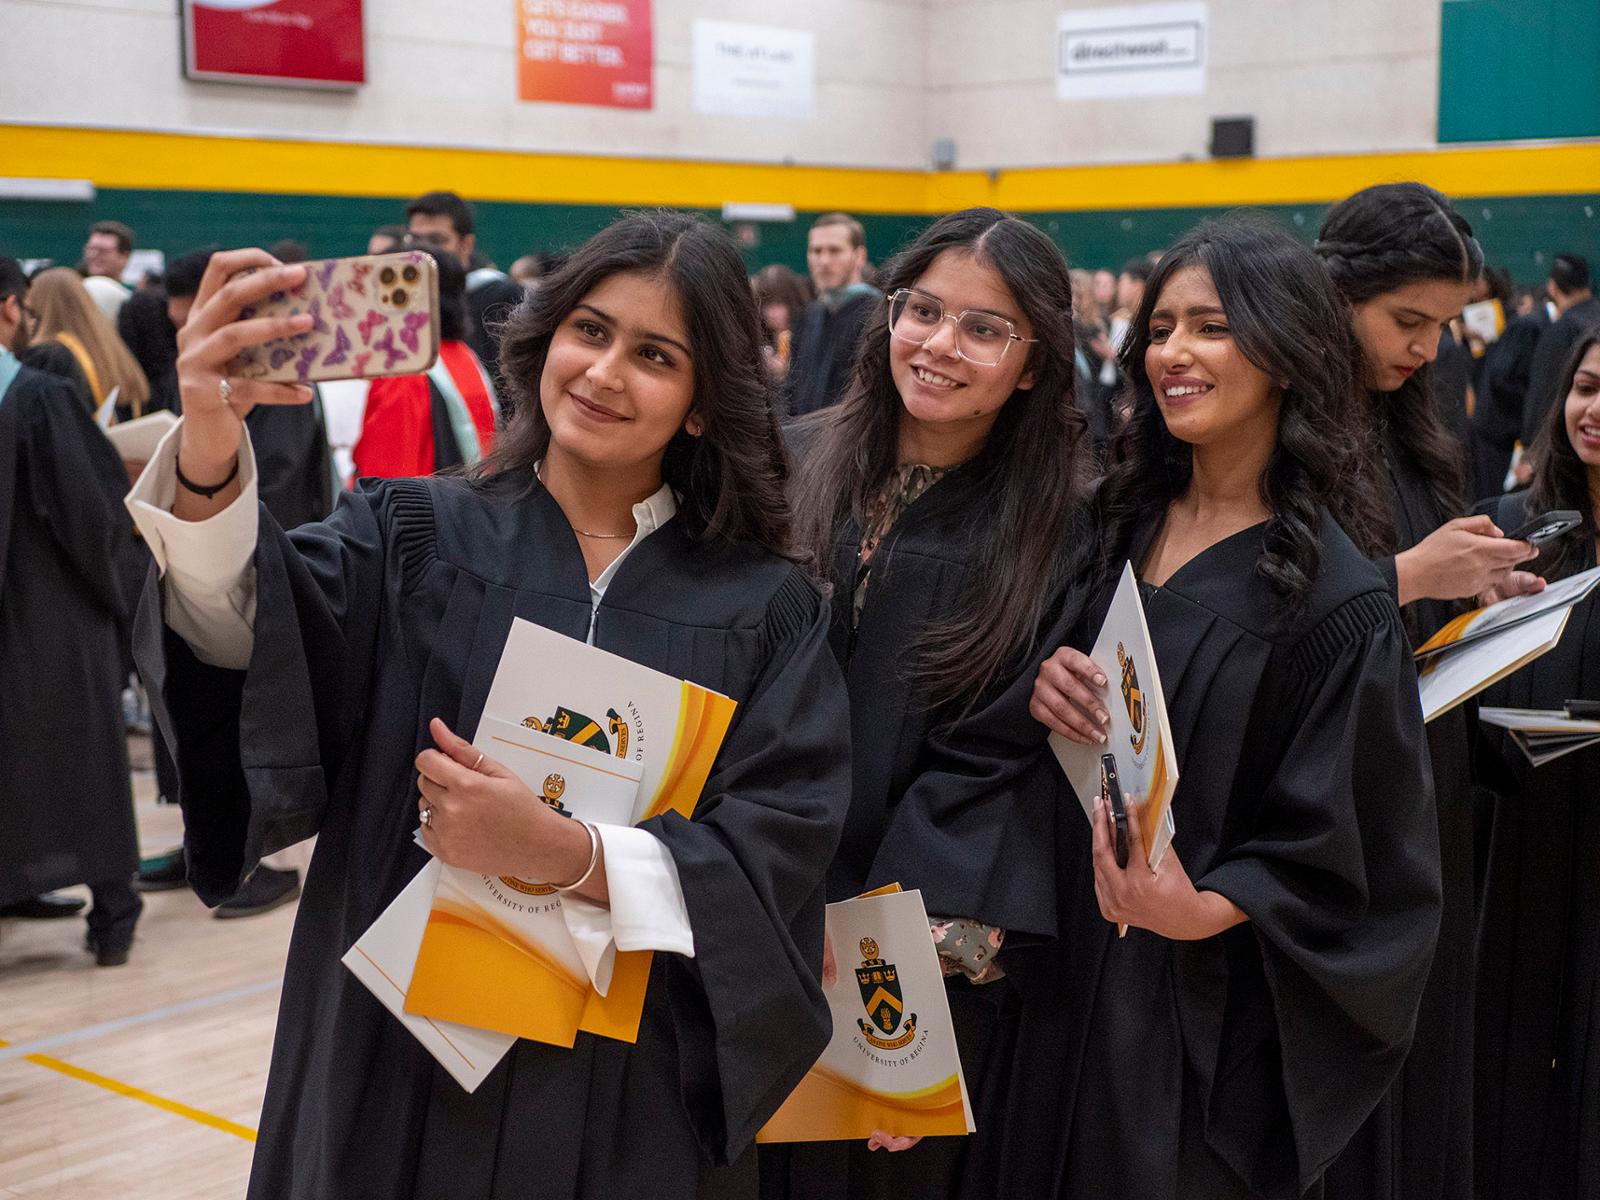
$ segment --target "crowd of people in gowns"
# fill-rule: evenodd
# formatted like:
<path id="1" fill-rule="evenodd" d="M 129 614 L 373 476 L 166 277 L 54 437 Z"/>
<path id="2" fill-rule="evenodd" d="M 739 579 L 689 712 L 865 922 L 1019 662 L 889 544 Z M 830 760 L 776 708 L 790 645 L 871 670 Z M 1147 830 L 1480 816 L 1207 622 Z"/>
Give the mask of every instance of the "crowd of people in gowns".
<path id="1" fill-rule="evenodd" d="M 272 501 L 272 429 L 316 411 L 317 388 L 230 376 L 240 349 L 304 332 L 310 319 L 244 313 L 307 271 L 257 249 L 201 255 L 182 294 L 170 389 L 183 413 L 132 489 L 82 396 L 100 375 L 63 339 L 50 367 L 19 362 L 29 281 L 0 259 L 0 664 L 38 673 L 28 622 L 69 616 L 84 689 L 36 680 L 55 717 L 115 727 L 119 632 L 138 608 L 131 645 L 185 820 L 182 875 L 207 904 L 234 901 L 274 853 L 317 837 L 296 920 L 250 1188 L 252 1200 L 382 1197 L 951 1198 L 1574 1200 L 1600 1191 L 1600 823 L 1591 812 L 1600 748 L 1538 766 L 1476 714 L 1480 703 L 1543 710 L 1600 697 L 1600 600 L 1578 603 L 1555 650 L 1425 725 L 1412 651 L 1457 614 L 1593 569 L 1600 544 L 1600 324 L 1584 324 L 1587 265 L 1562 255 L 1560 347 L 1510 325 L 1505 341 L 1538 370 L 1465 369 L 1504 410 L 1511 378 L 1541 379 L 1516 451 L 1478 422 L 1455 423 L 1436 364 L 1445 332 L 1492 285 L 1472 225 L 1445 195 L 1416 182 L 1369 187 L 1331 206 L 1310 247 L 1261 214 L 1225 214 L 1125 270 L 1117 340 L 1052 240 L 1027 220 L 987 207 L 946 214 L 870 273 L 859 222 L 829 213 L 812 232 L 816 300 L 781 278 L 750 288 L 736 244 L 706 219 L 666 211 L 628 214 L 573 251 L 494 325 L 494 361 L 478 370 L 457 300 L 440 377 L 373 384 L 355 463 L 381 467 L 349 488 L 317 458 L 318 512 L 288 514 Z M 656 951 L 637 1042 L 580 1034 L 571 1050 L 524 1041 L 469 1095 L 340 964 L 340 957 L 432 856 L 470 871 L 545 880 L 588 903 L 610 944 Z M 691 821 L 671 812 L 629 829 L 561 820 L 509 772 L 468 745 L 514 616 L 730 696 L 738 707 Z M 754 1138 L 829 1041 L 824 905 L 891 883 L 923 893 L 977 1130 L 962 1139 L 879 1129 L 865 1141 L 754 1146 Z M 1103 745 L 1119 686 L 1088 656 L 1126 563 L 1135 573 L 1181 765 L 1173 847 L 1152 871 L 1136 819 L 1120 866 L 1106 798 L 1075 796 L 1046 739 Z M 126 762 L 46 755 L 39 724 L 5 707 L 6 796 L 70 792 L 95 797 L 96 837 L 61 866 L 41 825 L 0 847 L 0 902 L 92 882 L 91 944 L 124 960 L 138 914 Z M 444 255 L 461 248 L 458 210 L 433 200 L 411 215 Z M 459 389 L 479 431 L 469 450 L 436 420 L 439 387 Z M 1539 547 L 1506 534 L 1553 509 L 1580 513 L 1576 529 Z"/>

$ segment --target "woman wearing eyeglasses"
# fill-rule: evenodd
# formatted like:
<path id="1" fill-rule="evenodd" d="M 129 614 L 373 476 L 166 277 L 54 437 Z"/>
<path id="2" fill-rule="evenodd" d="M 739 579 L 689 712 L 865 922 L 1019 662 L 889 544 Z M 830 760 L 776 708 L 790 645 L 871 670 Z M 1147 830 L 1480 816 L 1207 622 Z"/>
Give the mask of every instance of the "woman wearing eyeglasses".
<path id="1" fill-rule="evenodd" d="M 829 567 L 833 588 L 832 646 L 847 676 L 853 731 L 853 791 L 843 839 L 827 879 L 830 902 L 891 882 L 921 890 L 932 921 L 978 1128 L 975 1138 L 910 1139 L 886 1129 L 867 1143 L 764 1151 L 763 1192 L 768 1198 L 987 1195 L 989 1104 L 1005 1092 L 1008 1031 L 1017 1000 L 1005 967 L 1008 941 L 1054 934 L 1053 829 L 1065 784 L 1026 709 L 1041 625 L 1060 611 L 1071 567 L 1069 525 L 1082 504 L 1089 442 L 1074 396 L 1074 331 L 1068 266 L 1046 234 L 1018 219 L 985 207 L 942 217 L 883 271 L 887 299 L 865 327 L 845 400 L 795 425 L 797 540 Z"/>

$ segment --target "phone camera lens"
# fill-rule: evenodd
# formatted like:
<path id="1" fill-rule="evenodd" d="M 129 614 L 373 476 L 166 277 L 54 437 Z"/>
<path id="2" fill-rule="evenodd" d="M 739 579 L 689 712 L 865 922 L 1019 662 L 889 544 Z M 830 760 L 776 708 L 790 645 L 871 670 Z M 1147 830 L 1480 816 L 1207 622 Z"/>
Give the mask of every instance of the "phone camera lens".
<path id="1" fill-rule="evenodd" d="M 392 267 L 384 267 L 381 271 L 379 277 L 381 282 L 385 284 L 392 284 L 396 278 L 396 273 Z"/>
<path id="2" fill-rule="evenodd" d="M 410 283 L 415 283 L 418 277 L 418 269 L 414 266 L 407 266 L 403 269 L 402 276 L 405 282 Z"/>
<path id="3" fill-rule="evenodd" d="M 407 303 L 408 294 L 405 288 L 395 288 L 392 294 L 392 300 L 395 306 L 402 307 Z"/>

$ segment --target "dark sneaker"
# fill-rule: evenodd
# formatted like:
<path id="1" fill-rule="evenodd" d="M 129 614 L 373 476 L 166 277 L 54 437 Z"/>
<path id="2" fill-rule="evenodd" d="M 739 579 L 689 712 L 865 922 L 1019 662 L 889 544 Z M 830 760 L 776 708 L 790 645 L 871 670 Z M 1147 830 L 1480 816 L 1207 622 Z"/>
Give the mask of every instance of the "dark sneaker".
<path id="1" fill-rule="evenodd" d="M 89 930 L 86 935 L 85 944 L 87 949 L 94 953 L 97 965 L 103 967 L 112 967 L 125 965 L 129 960 L 132 933 L 128 933 L 125 940 L 113 937 L 94 930 Z"/>
<path id="2" fill-rule="evenodd" d="M 299 872 L 294 870 L 283 871 L 259 865 L 237 892 L 219 905 L 213 914 L 220 919 L 247 917 L 267 912 L 298 897 L 300 890 Z"/>
<path id="3" fill-rule="evenodd" d="M 185 856 L 181 846 L 162 854 L 140 860 L 135 886 L 140 891 L 154 891 L 178 889 L 188 886 Z"/>
<path id="4" fill-rule="evenodd" d="M 43 919 L 55 919 L 75 916 L 85 908 L 86 901 L 80 898 L 60 896 L 50 893 L 30 897 L 0 906 L 0 918 Z"/>

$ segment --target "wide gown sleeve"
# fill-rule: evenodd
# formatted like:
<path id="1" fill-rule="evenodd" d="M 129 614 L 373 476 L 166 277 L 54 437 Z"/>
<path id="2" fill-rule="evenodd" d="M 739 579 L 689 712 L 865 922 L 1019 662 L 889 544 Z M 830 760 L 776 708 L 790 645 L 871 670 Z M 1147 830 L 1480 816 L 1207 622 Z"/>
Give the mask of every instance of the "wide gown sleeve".
<path id="1" fill-rule="evenodd" d="M 1229 983 L 1205 1105 L 1207 1141 L 1246 1179 L 1257 1179 L 1265 1163 L 1290 1164 L 1302 1193 L 1355 1133 L 1394 1080 L 1408 1051 L 1438 932 L 1441 908 L 1440 862 L 1432 782 L 1414 672 L 1393 598 L 1373 592 L 1346 603 L 1289 653 L 1282 686 L 1293 721 L 1282 755 L 1253 812 L 1230 814 L 1231 844 L 1194 885 L 1229 897 L 1250 919 L 1225 939 Z M 1274 1074 L 1281 1083 L 1285 1110 L 1267 1113 L 1251 1095 L 1271 1086 Z M 1238 985 L 1248 977 L 1264 977 L 1271 1015 L 1258 1012 L 1261 990 Z"/>
<path id="2" fill-rule="evenodd" d="M 178 764 L 191 885 L 211 905 L 231 895 L 260 858 L 317 833 L 326 808 L 330 781 L 337 776 L 364 711 L 384 595 L 400 588 L 398 557 L 386 551 L 387 512 L 422 485 L 373 483 L 370 491 L 345 493 L 330 520 L 285 533 L 261 506 L 253 563 L 256 581 L 254 636 L 247 670 L 233 670 L 204 664 L 164 620 L 165 596 L 154 571 L 148 578 L 135 629 L 135 656 L 151 695 L 152 709 Z"/>
<path id="3" fill-rule="evenodd" d="M 1055 848 L 1056 806 L 1064 801 L 1065 779 L 1045 745 L 1048 731 L 1027 712 L 1038 663 L 1030 661 L 1029 668 L 987 706 L 950 727 L 936 730 L 924 746 L 922 769 L 898 801 L 869 873 L 868 888 L 894 883 L 921 890 L 928 913 L 964 917 L 1017 934 L 1051 937 L 1056 933 Z"/>
<path id="4" fill-rule="evenodd" d="M 677 1034 L 683 1093 L 704 1153 L 715 1162 L 736 1159 L 819 1056 L 831 1034 L 831 1018 L 820 985 L 825 875 L 840 836 L 850 792 L 848 698 L 827 639 L 828 613 L 819 592 L 796 572 L 769 606 L 766 628 L 770 651 L 749 696 L 743 700 L 691 822 L 672 812 L 644 824 L 668 846 L 677 866 L 695 940 L 696 957 L 670 959 L 668 997 Z"/>

